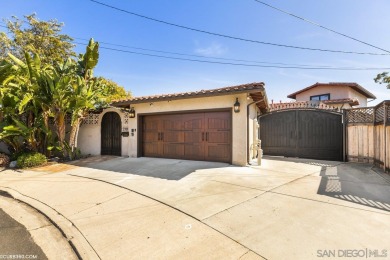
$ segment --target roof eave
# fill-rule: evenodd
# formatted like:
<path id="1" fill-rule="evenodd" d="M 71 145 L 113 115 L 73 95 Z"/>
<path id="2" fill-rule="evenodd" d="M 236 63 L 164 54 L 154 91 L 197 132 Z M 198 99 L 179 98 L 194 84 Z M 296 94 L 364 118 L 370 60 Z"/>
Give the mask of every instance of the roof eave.
<path id="1" fill-rule="evenodd" d="M 121 107 L 129 106 L 135 104 L 148 103 L 153 102 L 166 101 L 177 100 L 195 98 L 200 98 L 216 96 L 230 95 L 246 93 L 255 93 L 260 92 L 264 93 L 265 92 L 264 85 L 260 86 L 260 85 L 255 88 L 248 90 L 243 90 L 231 91 L 227 92 L 217 91 L 209 93 L 202 93 L 202 92 L 190 94 L 191 95 L 185 95 L 185 94 L 174 96 L 172 94 L 168 94 L 164 96 L 160 97 L 153 98 L 153 97 L 145 99 L 139 100 L 130 100 L 114 102 L 111 103 L 112 106 Z"/>
<path id="2" fill-rule="evenodd" d="M 360 93 L 368 98 L 375 99 L 376 99 L 376 96 L 358 84 L 356 83 L 350 83 L 348 84 L 350 85 L 346 84 L 342 86 L 347 86 L 351 88 Z M 339 84 L 341 84 L 336 82 L 324 83 L 318 83 L 318 82 L 314 84 L 305 88 L 288 95 L 287 97 L 292 99 L 296 99 L 296 95 L 311 89 L 317 86 L 330 86 Z"/>
<path id="3" fill-rule="evenodd" d="M 269 105 L 267 96 L 265 90 L 261 90 L 263 91 L 252 92 L 252 94 L 256 93 L 260 93 L 261 95 L 261 96 L 258 100 L 256 96 L 252 95 L 251 96 L 252 99 L 255 103 L 256 101 L 256 106 L 258 107 L 261 112 L 261 113 L 265 113 L 269 111 L 270 105 Z M 249 94 L 251 94 L 250 92 Z"/>
<path id="4" fill-rule="evenodd" d="M 358 84 L 354 85 L 356 86 L 349 86 L 354 89 L 356 90 L 354 91 L 356 91 L 367 97 L 367 98 L 376 99 L 376 96 Z"/>

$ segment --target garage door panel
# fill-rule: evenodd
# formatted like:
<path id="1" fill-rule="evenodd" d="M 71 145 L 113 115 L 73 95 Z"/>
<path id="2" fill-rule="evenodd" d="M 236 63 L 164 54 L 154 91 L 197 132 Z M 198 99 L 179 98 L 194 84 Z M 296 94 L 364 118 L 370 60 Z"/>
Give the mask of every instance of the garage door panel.
<path id="1" fill-rule="evenodd" d="M 206 114 L 206 127 L 209 131 L 216 130 L 230 130 L 231 128 L 230 113 L 228 112 L 223 112 L 219 113 L 210 113 Z"/>
<path id="2" fill-rule="evenodd" d="M 150 142 L 148 143 L 144 143 L 143 146 L 144 152 L 144 156 L 149 157 L 158 157 L 160 154 L 159 148 L 159 144 L 154 142 Z"/>
<path id="3" fill-rule="evenodd" d="M 143 122 L 144 124 L 142 138 L 144 156 L 152 156 L 157 157 L 215 161 L 231 162 L 231 112 L 203 112 L 199 113 L 178 114 L 157 116 L 145 116 Z"/>
<path id="4" fill-rule="evenodd" d="M 169 119 L 163 119 L 163 129 L 168 130 L 175 130 L 179 131 L 183 130 L 183 123 L 182 121 L 179 117 L 175 116 L 173 118 Z"/>
<path id="5" fill-rule="evenodd" d="M 204 137 L 204 133 L 202 132 L 190 132 L 188 131 L 183 133 L 184 138 L 184 142 L 186 143 L 190 143 L 194 144 L 197 143 L 201 143 L 202 141 L 202 134 Z"/>
<path id="6" fill-rule="evenodd" d="M 230 160 L 230 156 L 231 152 L 230 145 L 226 144 L 227 145 L 220 144 L 218 145 L 207 145 L 206 148 L 206 157 L 210 159 L 208 160 L 225 162 L 229 160 Z"/>
<path id="7" fill-rule="evenodd" d="M 217 143 L 225 144 L 229 144 L 231 139 L 230 136 L 230 131 L 219 131 L 215 132 L 208 132 L 207 135 L 207 140 L 209 144 L 219 144 Z"/>
<path id="8" fill-rule="evenodd" d="M 159 126 L 159 118 L 155 116 L 151 116 L 151 117 L 144 118 L 143 123 L 143 130 L 142 134 L 143 146 L 143 152 L 144 156 L 149 157 L 159 157 L 162 151 L 161 144 L 158 143 L 159 134 L 158 130 Z"/>
<path id="9" fill-rule="evenodd" d="M 192 120 L 184 122 L 184 126 L 183 128 L 187 130 L 197 130 L 195 129 L 201 130 L 205 127 L 203 127 L 203 121 L 202 123 L 200 119 L 196 119 Z"/>
<path id="10" fill-rule="evenodd" d="M 157 142 L 158 140 L 158 133 L 156 132 L 145 132 L 143 133 L 144 137 L 144 142 Z"/>
<path id="11" fill-rule="evenodd" d="M 204 121 L 203 117 L 205 116 L 197 115 L 193 115 L 188 119 L 184 120 L 183 125 L 183 129 L 188 130 L 203 130 L 204 128 Z"/>
<path id="12" fill-rule="evenodd" d="M 184 133 L 179 131 L 164 131 L 162 136 L 163 140 L 161 141 L 168 142 L 184 142 Z"/>
<path id="13" fill-rule="evenodd" d="M 214 118 L 208 118 L 207 123 L 208 129 L 210 130 L 215 129 L 213 130 L 222 129 L 229 129 L 229 127 L 228 120 L 224 119 Z"/>
<path id="14" fill-rule="evenodd" d="M 144 121 L 144 127 L 143 129 L 147 131 L 148 130 L 152 130 L 157 131 L 158 129 L 159 124 L 159 120 L 155 118 L 153 118 L 151 117 Z"/>
<path id="15" fill-rule="evenodd" d="M 204 158 L 204 144 L 202 143 L 190 143 L 184 145 L 184 158 L 186 159 L 203 160 Z"/>

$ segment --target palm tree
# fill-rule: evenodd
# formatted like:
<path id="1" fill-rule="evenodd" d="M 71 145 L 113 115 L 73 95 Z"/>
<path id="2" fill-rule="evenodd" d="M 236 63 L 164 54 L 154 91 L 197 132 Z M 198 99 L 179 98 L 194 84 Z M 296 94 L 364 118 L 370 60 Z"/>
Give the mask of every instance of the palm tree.
<path id="1" fill-rule="evenodd" d="M 102 95 L 98 88 L 100 85 L 98 80 L 93 77 L 93 70 L 97 65 L 99 57 L 99 51 L 98 53 L 99 44 L 92 39 L 91 38 L 84 54 L 79 56 L 79 61 L 77 64 L 77 74 L 75 82 L 73 85 L 72 110 L 71 130 L 69 142 L 73 156 L 77 146 L 77 142 L 79 130 L 82 120 L 87 116 L 89 111 L 96 109 L 96 104 L 101 103 Z"/>

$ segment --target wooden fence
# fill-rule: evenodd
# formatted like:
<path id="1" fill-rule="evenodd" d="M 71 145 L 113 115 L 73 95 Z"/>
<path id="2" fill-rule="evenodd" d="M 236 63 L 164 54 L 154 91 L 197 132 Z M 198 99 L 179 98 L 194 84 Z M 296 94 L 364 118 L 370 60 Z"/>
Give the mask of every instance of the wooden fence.
<path id="1" fill-rule="evenodd" d="M 346 140 L 346 157 L 347 161 L 372 163 L 384 169 L 385 171 L 390 172 L 390 101 L 388 100 L 382 102 L 374 107 L 357 108 L 345 110 Z"/>

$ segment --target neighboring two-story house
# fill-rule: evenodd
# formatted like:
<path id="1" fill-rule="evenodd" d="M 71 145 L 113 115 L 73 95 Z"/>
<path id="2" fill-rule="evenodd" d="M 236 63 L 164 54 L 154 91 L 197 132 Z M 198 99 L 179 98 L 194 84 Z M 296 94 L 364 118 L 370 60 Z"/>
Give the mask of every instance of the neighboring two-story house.
<path id="1" fill-rule="evenodd" d="M 368 101 L 376 99 L 375 95 L 356 83 L 351 83 L 332 82 L 328 83 L 316 83 L 310 86 L 293 93 L 287 96 L 289 98 L 294 99 L 298 102 L 318 102 L 327 105 L 341 108 L 362 107 L 366 107 Z"/>

